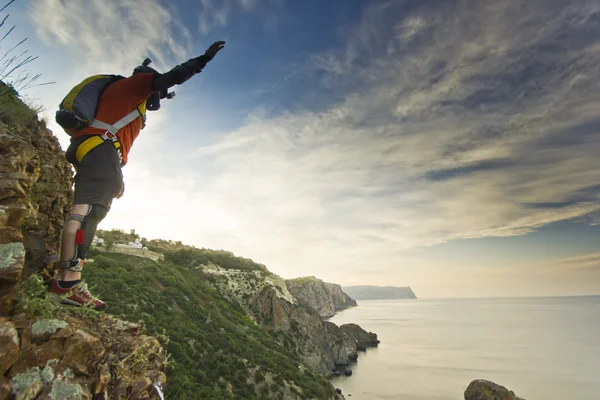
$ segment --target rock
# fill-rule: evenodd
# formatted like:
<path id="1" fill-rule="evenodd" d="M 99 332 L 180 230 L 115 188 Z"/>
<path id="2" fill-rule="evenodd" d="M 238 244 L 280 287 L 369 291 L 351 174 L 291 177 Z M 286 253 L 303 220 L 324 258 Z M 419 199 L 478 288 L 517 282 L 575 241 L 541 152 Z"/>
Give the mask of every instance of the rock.
<path id="1" fill-rule="evenodd" d="M 38 347 L 37 357 L 40 363 L 44 365 L 51 360 L 55 360 L 59 363 L 62 358 L 64 353 L 64 345 L 62 341 L 57 339 L 53 339 Z"/>
<path id="2" fill-rule="evenodd" d="M 98 338 L 93 336 L 81 329 L 78 329 L 75 333 L 66 340 L 64 350 L 64 356 L 61 363 L 72 368 L 75 373 L 84 374 L 88 374 L 89 368 L 101 358 L 104 354 L 105 350 Z"/>
<path id="3" fill-rule="evenodd" d="M 2 376 L 0 376 L 0 400 L 9 400 L 12 392 L 12 386 L 10 382 L 6 377 Z"/>
<path id="4" fill-rule="evenodd" d="M 489 381 L 479 379 L 481 380 L 475 380 L 470 383 L 464 394 L 465 400 L 525 400 L 519 397 L 518 397 L 511 391 L 504 387 Z"/>
<path id="5" fill-rule="evenodd" d="M 22 279 L 26 279 L 31 275 L 39 271 L 41 266 L 47 266 L 47 248 L 46 241 L 40 232 L 26 231 L 23 234 L 23 246 L 27 249 L 22 275 Z"/>
<path id="6" fill-rule="evenodd" d="M 36 367 L 23 373 L 14 376 L 11 380 L 14 396 L 15 394 L 15 400 L 32 400 L 36 398 L 42 389 L 44 383 L 42 378 L 40 369 Z"/>
<path id="7" fill-rule="evenodd" d="M 16 292 L 16 286 L 20 278 L 23 269 L 25 254 L 25 249 L 22 243 L 16 242 L 0 244 L 0 316 L 8 316 L 12 313 L 14 299 Z"/>
<path id="8" fill-rule="evenodd" d="M 135 334 L 139 333 L 141 329 L 141 325 L 139 324 L 120 320 L 116 320 L 115 329 L 125 332 L 133 334 Z"/>
<path id="9" fill-rule="evenodd" d="M 108 387 L 110 383 L 111 379 L 110 369 L 106 363 L 102 364 L 98 370 L 98 375 L 94 383 L 93 390 L 94 397 L 96 397 L 104 399 L 108 399 Z"/>
<path id="10" fill-rule="evenodd" d="M 152 381 L 146 377 L 139 380 L 133 383 L 133 388 L 132 393 L 130 399 L 133 400 L 139 400 L 148 399 L 149 397 L 148 389 L 152 386 Z"/>
<path id="11" fill-rule="evenodd" d="M 32 345 L 22 348 L 17 359 L 10 370 L 9 376 L 14 377 L 25 372 L 41 366 L 40 362 L 37 355 L 37 346 Z"/>
<path id="12" fill-rule="evenodd" d="M 67 328 L 69 325 L 68 323 L 62 320 L 56 319 L 40 319 L 33 324 L 31 328 L 32 338 L 31 338 L 33 343 L 40 343 L 45 341 L 59 330 Z"/>
<path id="13" fill-rule="evenodd" d="M 75 331 L 70 325 L 66 328 L 58 330 L 55 334 L 51 336 L 51 339 L 54 339 L 62 341 L 67 338 L 71 336 L 75 333 Z"/>
<path id="14" fill-rule="evenodd" d="M 55 380 L 45 387 L 38 400 L 56 400 L 60 399 L 71 400 L 89 400 L 92 398 L 90 393 L 83 387 L 77 383 L 71 382 L 64 380 Z"/>
<path id="15" fill-rule="evenodd" d="M 44 367 L 40 373 L 40 375 L 44 383 L 46 384 L 54 380 L 55 375 L 54 370 L 48 365 Z"/>
<path id="16" fill-rule="evenodd" d="M 24 329 L 29 327 L 30 325 L 30 321 L 26 316 L 24 313 L 19 313 L 12 316 L 11 321 L 15 326 L 16 329 Z"/>
<path id="17" fill-rule="evenodd" d="M 336 388 L 335 390 L 337 394 L 341 395 L 342 394 L 342 390 L 340 388 Z"/>
<path id="18" fill-rule="evenodd" d="M 299 355 L 305 364 L 318 373 L 329 376 L 331 370 L 337 365 L 348 365 L 356 356 L 356 341 L 342 332 L 338 326 L 330 322 L 324 320 L 314 311 L 307 310 L 278 297 L 275 290 L 267 287 L 245 300 L 250 312 L 254 315 L 257 321 L 262 321 L 263 326 L 268 330 L 284 333 L 287 339 L 284 345 Z"/>
<path id="19" fill-rule="evenodd" d="M 122 379 L 119 379 L 115 388 L 115 399 L 119 400 L 128 398 L 128 386 L 126 382 Z"/>
<path id="20" fill-rule="evenodd" d="M 352 370 L 349 368 L 345 368 L 344 372 L 345 376 L 351 376 L 352 374 Z"/>
<path id="21" fill-rule="evenodd" d="M 19 340 L 17 331 L 13 323 L 8 321 L 2 321 L 0 324 L 0 376 L 4 375 L 17 360 L 19 356 Z"/>
<path id="22" fill-rule="evenodd" d="M 340 329 L 346 334 L 354 339 L 357 343 L 357 350 L 366 350 L 367 347 L 377 347 L 380 342 L 377 338 L 376 333 L 368 332 L 361 328 L 359 325 L 350 323 L 351 324 L 345 324 L 340 326 Z"/>

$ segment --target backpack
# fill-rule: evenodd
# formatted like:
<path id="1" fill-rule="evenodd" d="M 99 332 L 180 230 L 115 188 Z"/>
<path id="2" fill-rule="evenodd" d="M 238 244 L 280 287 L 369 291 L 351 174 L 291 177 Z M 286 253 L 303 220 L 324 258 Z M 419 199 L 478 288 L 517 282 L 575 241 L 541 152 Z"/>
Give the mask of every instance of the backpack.
<path id="1" fill-rule="evenodd" d="M 111 84 L 125 77 L 117 75 L 95 75 L 85 79 L 71 90 L 62 101 L 56 114 L 56 121 L 65 131 L 70 137 L 85 127 L 92 126 L 106 128 L 105 124 L 94 119 L 96 112 L 99 100 L 104 90 Z"/>

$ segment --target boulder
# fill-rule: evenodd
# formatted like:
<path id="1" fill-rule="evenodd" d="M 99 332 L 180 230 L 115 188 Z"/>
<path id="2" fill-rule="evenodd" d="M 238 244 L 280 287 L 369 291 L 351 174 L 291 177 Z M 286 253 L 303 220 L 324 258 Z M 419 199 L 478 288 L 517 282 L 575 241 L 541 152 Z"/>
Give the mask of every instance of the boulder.
<path id="1" fill-rule="evenodd" d="M 9 243 L 0 243 L 0 316 L 8 316 L 12 313 L 14 300 L 16 293 L 16 286 L 20 279 L 23 268 L 25 256 L 25 249 L 22 243 L 15 242 Z"/>
<path id="2" fill-rule="evenodd" d="M 15 400 L 33 400 L 38 396 L 44 386 L 44 382 L 42 378 L 40 369 L 36 367 L 22 373 L 18 374 L 11 379 L 11 382 Z"/>
<path id="3" fill-rule="evenodd" d="M 486 380 L 479 379 L 471 382 L 465 392 L 464 397 L 465 400 L 525 400 L 515 395 L 515 393 L 502 386 Z"/>
<path id="4" fill-rule="evenodd" d="M 12 392 L 12 386 L 8 378 L 4 377 L 5 376 L 0 376 L 0 400 L 9 400 Z"/>
<path id="5" fill-rule="evenodd" d="M 64 350 L 64 356 L 62 360 L 62 364 L 71 367 L 75 373 L 82 374 L 88 374 L 88 369 L 102 357 L 105 351 L 105 350 L 100 341 L 97 337 L 93 336 L 82 329 L 78 329 L 75 333 L 66 340 Z"/>
<path id="6" fill-rule="evenodd" d="M 0 324 L 0 376 L 4 375 L 8 370 L 17 360 L 19 356 L 19 340 L 17 331 L 13 323 L 8 321 L 2 321 Z"/>
<path id="7" fill-rule="evenodd" d="M 352 338 L 356 341 L 357 350 L 365 351 L 367 347 L 377 347 L 380 342 L 377 338 L 376 333 L 368 332 L 362 328 L 358 324 L 348 323 L 340 326 L 341 331 Z"/>
<path id="8" fill-rule="evenodd" d="M 57 319 L 40 319 L 33 323 L 31 330 L 31 339 L 33 343 L 40 343 L 46 341 L 51 336 L 61 329 L 65 329 L 69 326 L 67 322 Z"/>

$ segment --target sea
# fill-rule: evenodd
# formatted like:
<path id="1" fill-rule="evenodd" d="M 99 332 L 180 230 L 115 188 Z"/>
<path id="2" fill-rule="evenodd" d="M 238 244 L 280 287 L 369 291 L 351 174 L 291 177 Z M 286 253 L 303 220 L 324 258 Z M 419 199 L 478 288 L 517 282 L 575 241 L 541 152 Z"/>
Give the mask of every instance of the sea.
<path id="1" fill-rule="evenodd" d="M 351 377 L 334 378 L 332 382 L 350 400 L 376 400 L 380 399 L 411 400 L 462 400 L 464 391 L 473 379 L 487 379 L 506 387 L 527 400 L 600 400 L 600 296 L 578 297 L 441 300 L 381 300 L 359 301 L 358 306 L 340 312 L 329 320 L 339 325 L 352 322 L 378 335 L 380 346 L 359 354 L 358 362 L 350 366 L 353 372 Z"/>

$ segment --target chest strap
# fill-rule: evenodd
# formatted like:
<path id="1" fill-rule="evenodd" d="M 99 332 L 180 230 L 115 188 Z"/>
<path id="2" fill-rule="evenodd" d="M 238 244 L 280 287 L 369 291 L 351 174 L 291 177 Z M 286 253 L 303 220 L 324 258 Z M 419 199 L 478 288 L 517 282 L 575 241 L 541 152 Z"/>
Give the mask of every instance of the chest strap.
<path id="1" fill-rule="evenodd" d="M 131 112 L 121 119 L 112 125 L 95 119 L 88 125 L 95 128 L 103 129 L 115 135 L 116 135 L 119 130 L 133 121 L 142 116 L 139 110 L 137 108 Z"/>

